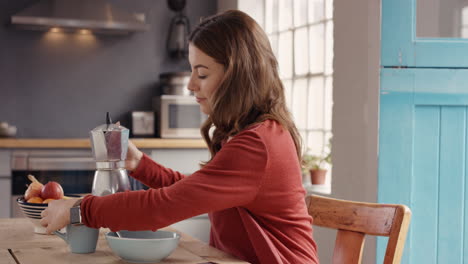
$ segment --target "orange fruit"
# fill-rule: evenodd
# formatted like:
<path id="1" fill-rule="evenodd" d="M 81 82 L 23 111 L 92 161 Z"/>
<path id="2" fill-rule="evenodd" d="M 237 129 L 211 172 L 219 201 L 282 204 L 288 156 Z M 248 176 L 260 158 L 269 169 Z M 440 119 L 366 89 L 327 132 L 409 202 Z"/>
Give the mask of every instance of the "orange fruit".
<path id="1" fill-rule="evenodd" d="M 49 199 L 45 199 L 42 203 L 44 204 L 48 204 L 50 201 L 55 200 L 57 199 L 47 198 Z"/>
<path id="2" fill-rule="evenodd" d="M 29 203 L 42 203 L 43 201 L 44 200 L 40 197 L 34 196 L 36 197 L 32 197 L 26 201 Z"/>

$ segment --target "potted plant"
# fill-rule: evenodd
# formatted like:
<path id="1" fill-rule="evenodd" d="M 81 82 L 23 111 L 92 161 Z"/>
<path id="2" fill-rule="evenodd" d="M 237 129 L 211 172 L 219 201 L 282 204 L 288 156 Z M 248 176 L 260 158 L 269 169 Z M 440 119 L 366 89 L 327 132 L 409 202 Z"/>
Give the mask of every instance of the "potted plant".
<path id="1" fill-rule="evenodd" d="M 329 151 L 324 153 L 321 155 L 317 155 L 307 154 L 303 155 L 303 170 L 304 174 L 309 174 L 310 176 L 311 182 L 313 185 L 317 184 L 321 185 L 325 184 L 325 182 L 327 171 L 327 165 L 331 165 L 331 152 Z"/>

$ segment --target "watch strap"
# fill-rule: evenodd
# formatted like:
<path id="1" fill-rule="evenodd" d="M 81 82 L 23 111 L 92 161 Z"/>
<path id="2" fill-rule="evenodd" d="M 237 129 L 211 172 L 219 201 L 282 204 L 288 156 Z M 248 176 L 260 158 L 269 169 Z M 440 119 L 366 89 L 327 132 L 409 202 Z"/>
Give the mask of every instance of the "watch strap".
<path id="1" fill-rule="evenodd" d="M 82 224 L 81 214 L 81 210 L 80 206 L 82 199 L 80 199 L 75 202 L 75 204 L 70 209 L 70 223 L 73 224 Z"/>

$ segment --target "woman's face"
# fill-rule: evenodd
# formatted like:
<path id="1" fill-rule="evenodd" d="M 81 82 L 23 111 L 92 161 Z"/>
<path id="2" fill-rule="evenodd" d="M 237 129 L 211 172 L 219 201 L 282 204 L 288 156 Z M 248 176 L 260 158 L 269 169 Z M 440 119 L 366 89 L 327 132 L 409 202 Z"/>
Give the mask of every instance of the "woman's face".
<path id="1" fill-rule="evenodd" d="M 224 66 L 218 63 L 211 57 L 210 57 L 192 44 L 189 44 L 189 62 L 191 66 L 192 74 L 188 85 L 188 89 L 194 92 L 197 101 L 200 105 L 202 112 L 208 115 L 210 115 L 212 111 L 212 104 L 211 102 L 212 96 L 219 85 L 224 75 Z"/>

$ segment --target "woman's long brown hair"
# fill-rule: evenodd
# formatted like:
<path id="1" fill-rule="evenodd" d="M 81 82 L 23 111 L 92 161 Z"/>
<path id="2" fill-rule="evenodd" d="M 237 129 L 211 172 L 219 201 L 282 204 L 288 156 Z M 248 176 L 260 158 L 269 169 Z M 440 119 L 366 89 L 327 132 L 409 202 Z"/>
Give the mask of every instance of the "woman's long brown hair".
<path id="1" fill-rule="evenodd" d="M 211 99 L 212 111 L 208 118 L 201 128 L 202 135 L 208 146 L 211 153 L 211 160 L 221 148 L 222 142 L 230 137 L 235 135 L 250 125 L 258 123 L 268 119 L 276 120 L 290 133 L 295 144 L 298 160 L 301 161 L 301 137 L 286 106 L 284 88 L 278 73 L 278 64 L 272 50 L 267 36 L 258 24 L 249 15 L 237 10 L 231 10 L 204 19 L 189 36 L 189 42 L 224 66 L 225 73 L 220 85 L 215 91 Z M 212 136 L 210 136 L 210 130 L 214 128 Z"/>

